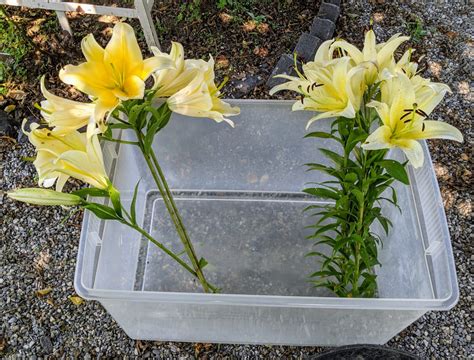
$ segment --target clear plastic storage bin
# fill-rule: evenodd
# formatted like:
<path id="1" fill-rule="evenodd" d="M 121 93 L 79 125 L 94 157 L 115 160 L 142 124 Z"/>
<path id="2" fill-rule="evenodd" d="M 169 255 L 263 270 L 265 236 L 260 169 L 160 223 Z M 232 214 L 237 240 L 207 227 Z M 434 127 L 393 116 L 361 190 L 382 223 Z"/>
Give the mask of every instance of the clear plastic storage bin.
<path id="1" fill-rule="evenodd" d="M 337 345 L 386 342 L 429 310 L 449 310 L 459 298 L 451 245 L 442 202 L 427 147 L 423 144 L 426 159 L 422 169 L 409 169 L 411 186 L 396 184 L 402 213 L 388 204 L 385 211 L 395 225 L 379 250 L 382 267 L 378 269 L 378 298 L 366 299 L 336 298 L 323 289 L 312 288 L 307 276 L 318 269 L 316 259 L 303 256 L 312 249 L 312 242 L 306 239 L 305 226 L 317 220 L 303 215 L 302 209 L 318 200 L 301 193 L 306 183 L 325 179 L 321 172 L 307 172 L 304 163 L 320 161 L 318 147 L 336 148 L 333 141 L 325 139 L 303 139 L 309 112 L 291 112 L 291 102 L 278 101 L 239 100 L 230 102 L 241 107 L 241 115 L 235 118 L 235 128 L 206 119 L 173 116 L 169 125 L 157 136 L 154 146 L 198 255 L 206 258 L 209 264 L 204 270 L 208 279 L 223 290 L 221 294 L 204 294 L 189 274 L 152 244 L 132 230 L 114 221 L 101 221 L 87 211 L 84 217 L 75 280 L 76 293 L 87 299 L 98 300 L 131 338 L 144 340 L 311 345 Z M 124 201 L 129 203 L 136 182 L 141 179 L 137 204 L 140 221 L 154 237 L 179 252 L 181 245 L 140 152 L 132 146 L 106 143 L 104 154 L 110 174 Z M 311 129 L 329 127 L 329 121 L 318 121 Z"/>

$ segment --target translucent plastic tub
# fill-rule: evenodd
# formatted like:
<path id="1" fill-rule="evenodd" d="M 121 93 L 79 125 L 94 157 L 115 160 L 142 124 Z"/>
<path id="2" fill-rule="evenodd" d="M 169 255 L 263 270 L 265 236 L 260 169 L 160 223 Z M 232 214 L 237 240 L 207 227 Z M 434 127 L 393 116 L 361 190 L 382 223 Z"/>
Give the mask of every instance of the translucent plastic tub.
<path id="1" fill-rule="evenodd" d="M 451 246 L 443 206 L 427 148 L 424 143 L 425 165 L 418 170 L 409 169 L 411 186 L 397 185 L 402 214 L 388 205 L 386 211 L 395 226 L 380 249 L 380 260 L 383 265 L 378 271 L 378 299 L 353 299 L 332 297 L 325 290 L 312 288 L 306 276 L 318 269 L 315 260 L 303 256 L 312 249 L 303 227 L 316 220 L 302 216 L 302 209 L 317 200 L 300 193 L 306 182 L 323 180 L 321 173 L 305 171 L 304 163 L 319 161 L 317 147 L 334 148 L 332 141 L 303 139 L 306 121 L 311 115 L 306 112 L 291 112 L 291 102 L 242 100 L 233 102 L 241 107 L 242 114 L 235 119 L 236 129 L 208 120 L 175 116 L 165 130 L 160 133 L 154 145 L 170 184 L 176 195 L 176 201 L 199 256 L 204 256 L 209 263 L 205 270 L 210 281 L 224 290 L 221 294 L 203 294 L 188 274 L 135 232 L 115 222 L 102 222 L 86 211 L 81 236 L 75 281 L 76 290 L 83 298 L 99 300 L 132 339 L 209 342 L 314 345 L 337 345 L 363 343 L 383 344 L 429 310 L 449 310 L 458 301 L 458 290 Z M 182 248 L 139 151 L 128 145 L 124 146 L 108 143 L 104 150 L 110 173 L 124 200 L 129 201 L 136 181 L 141 180 L 137 205 L 141 222 L 156 238 L 179 252 Z M 329 122 L 320 121 L 312 129 L 328 126 Z"/>

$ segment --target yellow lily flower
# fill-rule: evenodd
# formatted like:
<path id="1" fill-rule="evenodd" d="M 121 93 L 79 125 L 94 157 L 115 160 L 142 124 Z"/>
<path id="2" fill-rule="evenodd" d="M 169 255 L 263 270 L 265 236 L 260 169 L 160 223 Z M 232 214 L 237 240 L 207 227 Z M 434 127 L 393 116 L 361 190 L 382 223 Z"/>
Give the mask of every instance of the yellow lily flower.
<path id="1" fill-rule="evenodd" d="M 307 110 L 319 112 L 321 113 L 311 118 L 307 124 L 307 128 L 315 121 L 319 119 L 341 116 L 348 118 L 354 118 L 356 113 L 360 107 L 363 94 L 365 90 L 365 85 L 363 79 L 364 73 L 362 68 L 351 68 L 349 57 L 335 59 L 329 64 L 322 66 L 314 62 L 310 62 L 302 66 L 304 75 L 299 72 L 298 77 L 285 75 L 277 75 L 276 77 L 287 79 L 291 81 L 273 87 L 270 91 L 270 95 L 282 90 L 289 90 L 297 92 L 302 95 L 301 100 L 293 104 L 292 111 Z"/>
<path id="2" fill-rule="evenodd" d="M 209 61 L 205 62 L 201 60 L 189 60 L 189 67 L 197 70 L 193 79 L 188 85 L 172 95 L 167 100 L 167 104 L 171 111 L 187 116 L 200 117 L 207 117 L 214 120 L 219 123 L 225 121 L 234 128 L 234 124 L 227 116 L 239 115 L 240 111 L 239 107 L 233 107 L 220 99 L 221 94 L 218 87 L 215 85 L 214 62 L 212 56 Z"/>
<path id="3" fill-rule="evenodd" d="M 184 50 L 182 45 L 176 42 L 172 42 L 172 47 L 169 55 L 156 48 L 151 48 L 155 56 L 169 56 L 173 64 L 173 68 L 158 71 L 153 74 L 154 80 L 154 84 L 153 88 L 157 90 L 155 96 L 159 98 L 168 97 L 176 93 L 188 85 L 197 75 L 200 69 L 194 65 L 193 60 L 184 60 Z"/>
<path id="4" fill-rule="evenodd" d="M 401 72 L 408 76 L 410 78 L 411 78 L 416 75 L 418 68 L 418 63 L 416 62 L 412 62 L 411 60 L 411 56 L 414 50 L 414 49 L 409 48 L 403 55 L 398 62 L 395 63 L 395 62 L 394 58 L 392 61 L 392 65 L 390 66 L 389 67 L 392 72 Z"/>
<path id="5" fill-rule="evenodd" d="M 440 121 L 424 120 L 442 99 L 449 88 L 442 84 L 426 84 L 420 87 L 416 91 L 410 79 L 405 74 L 399 74 L 383 82 L 381 88 L 381 102 L 375 101 L 370 102 L 367 106 L 375 108 L 383 124 L 370 135 L 362 146 L 365 150 L 374 150 L 398 147 L 403 151 L 412 165 L 416 168 L 422 166 L 424 159 L 423 150 L 418 140 L 434 138 L 454 140 L 460 142 L 464 141 L 460 131 L 451 125 Z"/>
<path id="6" fill-rule="evenodd" d="M 332 39 L 324 42 L 320 45 L 316 53 L 314 59 L 313 63 L 314 62 L 320 65 L 325 65 L 333 61 L 333 55 L 334 49 L 332 45 L 335 41 Z"/>
<path id="7" fill-rule="evenodd" d="M 73 86 L 92 97 L 96 102 L 95 118 L 100 127 L 104 127 L 103 121 L 105 113 L 110 113 L 121 101 L 129 99 L 140 99 L 144 97 L 145 80 L 155 71 L 172 67 L 173 65 L 169 57 L 163 56 L 155 56 L 144 60 L 139 47 L 132 27 L 124 23 L 120 23 L 114 26 L 112 37 L 105 49 L 98 44 L 91 33 L 82 40 L 81 45 L 86 61 L 76 66 L 68 65 L 61 70 L 59 76 L 62 81 Z"/>
<path id="8" fill-rule="evenodd" d="M 50 127 L 54 128 L 55 132 L 59 134 L 67 133 L 81 128 L 87 125 L 92 118 L 95 110 L 95 105 L 92 103 L 83 103 L 62 98 L 51 93 L 45 88 L 45 77 L 42 75 L 41 82 L 41 91 L 46 100 L 41 101 L 41 114 Z"/>
<path id="9" fill-rule="evenodd" d="M 40 205 L 53 205 L 72 206 L 80 204 L 83 200 L 79 196 L 47 189 L 31 188 L 24 188 L 22 189 L 18 189 L 7 193 L 7 196 L 12 199 L 15 200 L 31 204 Z"/>
<path id="10" fill-rule="evenodd" d="M 366 70 L 366 80 L 368 84 L 374 83 L 377 79 L 378 73 L 384 69 L 390 67 L 395 51 L 401 44 L 409 39 L 409 37 L 396 34 L 393 36 L 385 43 L 376 44 L 376 38 L 373 30 L 369 30 L 365 35 L 364 46 L 362 52 L 353 45 L 344 40 L 335 41 L 331 46 L 333 50 L 340 49 L 344 50 L 354 63 L 356 65 L 363 66 Z"/>
<path id="11" fill-rule="evenodd" d="M 30 128 L 30 132 L 23 131 L 27 134 L 30 141 L 36 148 L 37 154 L 34 164 L 37 170 L 39 178 L 39 186 L 49 187 L 56 183 L 56 190 L 60 192 L 70 176 L 85 182 L 97 188 L 104 189 L 108 187 L 109 181 L 105 171 L 101 150 L 97 135 L 93 134 L 90 138 L 84 133 L 80 133 L 76 130 L 66 134 L 59 134 L 46 128 L 39 128 L 39 124 L 32 124 Z"/>

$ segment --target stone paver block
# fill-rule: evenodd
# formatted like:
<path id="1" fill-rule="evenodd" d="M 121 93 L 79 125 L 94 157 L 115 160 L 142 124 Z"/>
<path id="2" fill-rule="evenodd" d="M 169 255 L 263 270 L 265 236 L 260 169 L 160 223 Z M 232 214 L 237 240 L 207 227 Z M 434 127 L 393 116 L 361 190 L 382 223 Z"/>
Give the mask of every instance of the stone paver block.
<path id="1" fill-rule="evenodd" d="M 303 33 L 300 37 L 296 46 L 294 50 L 297 54 L 299 59 L 305 62 L 312 61 L 314 58 L 316 52 L 320 45 L 321 45 L 322 41 L 321 39 L 308 33 Z"/>
<path id="2" fill-rule="evenodd" d="M 318 14 L 319 18 L 331 20 L 334 24 L 336 22 L 338 17 L 340 13 L 340 9 L 339 6 L 330 3 L 324 2 L 322 2 Z"/>
<path id="3" fill-rule="evenodd" d="M 324 2 L 338 6 L 340 6 L 341 2 L 341 0 L 325 0 Z"/>
<path id="4" fill-rule="evenodd" d="M 310 34 L 314 36 L 318 37 L 323 40 L 328 40 L 332 38 L 334 33 L 335 27 L 335 23 L 330 20 L 317 17 L 316 17 L 313 22 L 311 28 Z"/>
<path id="5" fill-rule="evenodd" d="M 293 56 L 288 54 L 282 55 L 277 64 L 273 70 L 272 73 L 267 81 L 266 86 L 270 88 L 283 83 L 287 81 L 286 79 L 274 78 L 274 76 L 279 74 L 296 75 L 294 69 L 294 60 Z"/>

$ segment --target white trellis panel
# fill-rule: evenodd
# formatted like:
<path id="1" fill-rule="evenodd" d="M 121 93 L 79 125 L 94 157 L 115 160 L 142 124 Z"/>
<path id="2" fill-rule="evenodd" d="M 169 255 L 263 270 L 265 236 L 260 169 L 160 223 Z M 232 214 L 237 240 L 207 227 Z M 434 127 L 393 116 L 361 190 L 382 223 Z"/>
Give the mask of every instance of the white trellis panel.
<path id="1" fill-rule="evenodd" d="M 71 31 L 65 12 L 71 11 L 88 14 L 111 15 L 119 17 L 134 18 L 138 18 L 143 30 L 146 42 L 149 47 L 154 46 L 160 47 L 157 34 L 156 33 L 151 15 L 151 9 L 155 0 L 134 0 L 134 8 L 125 8 L 100 5 L 94 5 L 85 3 L 65 2 L 58 0 L 0 0 L 0 5 L 3 4 L 13 6 L 22 6 L 32 8 L 52 10 L 56 11 L 61 27 L 70 33 Z"/>

